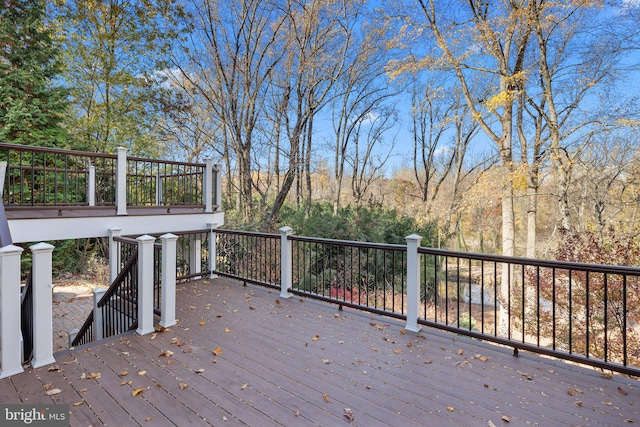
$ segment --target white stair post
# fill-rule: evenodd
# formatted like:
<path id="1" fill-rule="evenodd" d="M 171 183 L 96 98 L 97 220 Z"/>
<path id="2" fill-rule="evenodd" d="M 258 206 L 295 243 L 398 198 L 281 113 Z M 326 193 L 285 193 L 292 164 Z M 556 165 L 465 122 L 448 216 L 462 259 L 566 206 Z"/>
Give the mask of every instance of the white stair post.
<path id="1" fill-rule="evenodd" d="M 120 228 L 111 228 L 109 231 L 109 284 L 113 283 L 113 282 L 118 275 L 120 271 L 120 251 L 121 245 L 118 241 L 114 241 L 114 237 L 120 236 L 122 231 Z"/>
<path id="2" fill-rule="evenodd" d="M 420 301 L 420 265 L 418 252 L 418 248 L 421 241 L 422 237 L 415 234 L 406 237 L 407 247 L 407 321 L 405 329 L 412 332 L 419 332 L 422 327 L 417 323 Z"/>
<path id="3" fill-rule="evenodd" d="M 32 253 L 33 319 L 33 355 L 32 364 L 33 368 L 38 368 L 55 362 L 53 355 L 53 329 L 52 290 L 53 286 L 52 281 L 52 253 L 55 246 L 42 242 L 29 247 Z"/>
<path id="4" fill-rule="evenodd" d="M 21 352 L 21 320 L 20 316 L 21 310 L 20 281 L 20 257 L 23 249 L 13 245 L 8 245 L 0 248 L 0 342 L 1 346 L 0 351 L 1 355 L 0 362 L 0 379 L 4 378 L 23 372 Z"/>
<path id="5" fill-rule="evenodd" d="M 155 238 L 148 235 L 144 235 L 137 238 L 138 244 L 138 327 L 136 331 L 140 336 L 154 331 L 154 327 L 153 318 L 154 314 L 153 310 L 154 284 L 154 248 Z"/>
<path id="6" fill-rule="evenodd" d="M 189 248 L 190 255 L 189 258 L 189 275 L 196 275 L 201 273 L 202 244 L 202 242 L 200 234 L 190 237 Z"/>
<path id="7" fill-rule="evenodd" d="M 126 153 L 127 149 L 123 147 L 116 147 L 117 154 L 116 173 L 116 203 L 117 215 L 127 215 L 127 190 L 126 186 L 127 164 L 127 155 Z"/>
<path id="8" fill-rule="evenodd" d="M 219 276 L 213 272 L 217 269 L 216 255 L 217 248 L 216 235 L 216 229 L 218 225 L 217 223 L 208 223 L 207 225 L 209 229 L 208 248 L 208 260 L 209 278 L 213 279 Z"/>
<path id="9" fill-rule="evenodd" d="M 162 244 L 161 277 L 161 319 L 159 323 L 162 327 L 169 327 L 176 324 L 176 242 L 179 236 L 169 233 L 160 236 Z"/>
<path id="10" fill-rule="evenodd" d="M 293 296 L 289 291 L 292 286 L 292 243 L 288 238 L 293 232 L 293 228 L 286 226 L 279 229 L 281 234 L 281 289 L 280 298 L 289 298 Z"/>
<path id="11" fill-rule="evenodd" d="M 104 331 L 104 326 L 103 311 L 101 307 L 98 307 L 98 303 L 103 297 L 107 290 L 106 288 L 94 288 L 93 291 L 93 305 L 94 321 L 93 325 L 94 329 L 94 341 L 102 340 L 104 338 L 103 329 Z M 120 330 L 120 325 L 118 325 L 117 329 Z"/>

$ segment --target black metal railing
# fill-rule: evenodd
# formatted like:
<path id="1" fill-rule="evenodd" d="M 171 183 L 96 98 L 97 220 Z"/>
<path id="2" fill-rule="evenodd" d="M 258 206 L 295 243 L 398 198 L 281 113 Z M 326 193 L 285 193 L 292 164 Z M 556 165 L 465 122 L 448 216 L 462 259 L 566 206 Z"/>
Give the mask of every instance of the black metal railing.
<path id="1" fill-rule="evenodd" d="M 423 274 L 423 287 L 427 293 L 422 305 L 422 323 L 439 328 L 511 346 L 516 350 L 526 350 L 634 375 L 640 375 L 640 305 L 640 268 L 588 264 L 473 254 L 420 248 L 423 270 L 434 269 L 432 274 Z"/>
<path id="2" fill-rule="evenodd" d="M 402 317 L 406 315 L 406 246 L 357 242 L 294 236 L 289 236 L 292 242 L 293 292 L 354 307 L 395 317 Z"/>
<path id="3" fill-rule="evenodd" d="M 120 244 L 121 271 L 97 303 L 101 321 L 100 330 L 96 330 L 96 321 L 98 317 L 94 311 L 91 312 L 71 344 L 71 346 L 75 346 L 87 344 L 96 340 L 98 336 L 105 338 L 122 333 L 137 327 L 138 264 L 138 249 L 136 240 L 122 237 L 113 238 Z"/>
<path id="4" fill-rule="evenodd" d="M 116 200 L 117 155 L 0 143 L 0 162 L 7 161 L 3 195 L 3 204 L 7 209 L 85 207 L 115 207 Z M 200 208 L 205 206 L 205 188 L 215 194 L 218 176 L 217 169 L 213 170 L 212 182 L 206 183 L 206 164 L 126 157 L 126 191 L 127 207 L 148 207 L 152 206 Z M 214 202 L 218 199 L 216 194 L 211 198 Z M 92 172 L 95 182 L 90 179 Z M 94 195 L 92 203 L 89 195 Z"/>
<path id="5" fill-rule="evenodd" d="M 640 268 L 585 264 L 476 254 L 419 247 L 418 256 L 420 273 L 418 322 L 425 325 L 509 346 L 517 353 L 524 350 L 633 375 L 640 375 Z M 292 293 L 406 320 L 407 312 L 407 246 L 391 245 L 289 236 L 288 241 L 292 247 Z M 216 230 L 216 274 L 274 288 L 280 287 L 280 235 L 222 230 Z"/>
<path id="6" fill-rule="evenodd" d="M 243 281 L 273 288 L 278 288 L 280 284 L 281 269 L 280 258 L 280 235 L 273 234 L 236 231 L 216 229 L 216 268 L 215 273 L 223 276 L 238 279 Z"/>
<path id="7" fill-rule="evenodd" d="M 33 295 L 32 272 L 30 271 L 21 293 L 21 329 L 23 340 L 23 362 L 27 362 L 32 359 L 33 353 L 34 324 L 33 319 Z"/>

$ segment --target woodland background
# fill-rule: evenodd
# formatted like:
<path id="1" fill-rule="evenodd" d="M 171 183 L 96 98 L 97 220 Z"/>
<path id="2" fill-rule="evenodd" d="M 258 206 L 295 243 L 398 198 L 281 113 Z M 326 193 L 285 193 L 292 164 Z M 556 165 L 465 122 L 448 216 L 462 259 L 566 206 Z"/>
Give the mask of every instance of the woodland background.
<path id="1" fill-rule="evenodd" d="M 590 0 L 181 0 L 5 0 L 0 6 L 0 141 L 110 153 L 122 145 L 134 155 L 192 161 L 213 158 L 223 169 L 223 204 L 229 228 L 273 231 L 283 224 L 294 227 L 295 234 L 403 244 L 405 235 L 421 233 L 424 245 L 477 252 L 639 266 L 640 154 L 639 150 L 640 4 L 637 0 L 606 1 Z M 99 240 L 63 242 L 59 269 L 81 269 L 102 249 Z"/>

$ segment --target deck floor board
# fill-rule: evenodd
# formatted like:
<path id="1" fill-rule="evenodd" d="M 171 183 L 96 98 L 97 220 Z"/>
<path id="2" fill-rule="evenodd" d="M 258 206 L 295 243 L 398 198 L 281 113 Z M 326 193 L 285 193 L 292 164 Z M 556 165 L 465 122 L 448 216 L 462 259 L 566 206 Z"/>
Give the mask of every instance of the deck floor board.
<path id="1" fill-rule="evenodd" d="M 606 379 L 592 369 L 521 352 L 520 357 L 514 357 L 510 349 L 426 328 L 417 334 L 404 331 L 400 321 L 347 309 L 297 297 L 282 299 L 277 292 L 222 279 L 182 283 L 177 291 L 177 315 L 179 323 L 167 330 L 143 336 L 130 333 L 91 346 L 56 354 L 57 367 L 27 368 L 24 373 L 0 381 L 0 398 L 3 403 L 79 403 L 71 408 L 71 426 L 108 425 L 318 426 L 422 426 L 461 425 L 470 426 L 507 425 L 501 417 L 508 417 L 510 426 L 538 425 L 617 426 L 640 422 L 640 381 L 618 375 Z M 62 390 L 58 395 L 46 396 L 44 385 Z M 355 417 L 351 422 L 344 416 L 345 408 L 350 408 Z M 91 373 L 101 373 L 99 378 L 87 379 Z M 131 395 L 138 387 L 144 389 L 138 396 Z"/>

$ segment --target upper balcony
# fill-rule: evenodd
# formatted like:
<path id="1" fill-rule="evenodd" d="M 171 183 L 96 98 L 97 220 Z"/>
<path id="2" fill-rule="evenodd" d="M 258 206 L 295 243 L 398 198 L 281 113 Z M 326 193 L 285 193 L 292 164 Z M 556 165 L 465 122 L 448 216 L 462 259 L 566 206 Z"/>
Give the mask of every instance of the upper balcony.
<path id="1" fill-rule="evenodd" d="M 0 179 L 3 205 L 13 242 L 23 242 L 109 236 L 108 228 L 119 228 L 125 234 L 177 231 L 190 227 L 203 228 L 208 223 L 222 224 L 224 220 L 220 207 L 220 189 L 219 168 L 208 159 L 203 164 L 141 158 L 127 156 L 126 148 L 118 148 L 116 154 L 94 153 L 0 143 Z"/>

